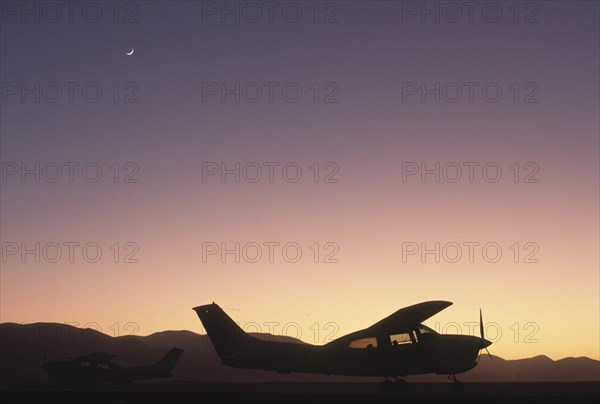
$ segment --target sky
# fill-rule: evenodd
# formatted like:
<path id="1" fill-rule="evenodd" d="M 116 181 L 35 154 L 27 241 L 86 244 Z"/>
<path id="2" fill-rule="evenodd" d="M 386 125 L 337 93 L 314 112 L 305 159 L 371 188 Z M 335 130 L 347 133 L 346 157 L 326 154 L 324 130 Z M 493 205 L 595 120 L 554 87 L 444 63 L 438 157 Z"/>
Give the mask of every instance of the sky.
<path id="1" fill-rule="evenodd" d="M 0 315 L 1 322 L 62 322 L 96 328 L 108 334 L 147 334 L 172 328 L 204 332 L 191 307 L 215 301 L 248 331 L 283 333 L 317 345 L 370 325 L 402 307 L 428 300 L 447 300 L 455 303 L 425 323 L 443 333 L 475 333 L 481 307 L 492 354 L 511 359 L 543 354 L 553 358 L 586 356 L 600 360 L 599 197 L 599 4 L 587 1 L 477 2 L 471 9 L 459 2 L 327 1 L 272 2 L 154 1 L 66 3 L 2 1 L 0 77 L 1 236 Z"/>

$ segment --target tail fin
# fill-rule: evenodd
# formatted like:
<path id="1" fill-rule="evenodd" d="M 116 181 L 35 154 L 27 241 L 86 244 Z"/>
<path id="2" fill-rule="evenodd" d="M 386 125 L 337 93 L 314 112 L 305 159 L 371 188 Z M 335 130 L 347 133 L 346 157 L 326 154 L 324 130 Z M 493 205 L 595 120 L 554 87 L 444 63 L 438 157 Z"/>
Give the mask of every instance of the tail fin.
<path id="1" fill-rule="evenodd" d="M 242 330 L 218 305 L 214 303 L 193 308 L 198 315 L 216 351 L 220 358 L 235 355 L 240 352 L 243 343 L 254 339 Z"/>
<path id="2" fill-rule="evenodd" d="M 182 349 L 176 348 L 172 348 L 165 356 L 154 365 L 157 368 L 162 372 L 167 374 L 171 374 L 179 359 L 183 351 Z"/>

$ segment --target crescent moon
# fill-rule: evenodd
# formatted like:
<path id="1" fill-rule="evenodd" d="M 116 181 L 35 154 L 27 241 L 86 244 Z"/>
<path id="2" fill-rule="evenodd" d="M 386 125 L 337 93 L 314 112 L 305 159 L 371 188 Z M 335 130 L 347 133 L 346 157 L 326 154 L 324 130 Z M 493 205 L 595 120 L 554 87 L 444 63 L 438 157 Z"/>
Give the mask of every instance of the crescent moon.
<path id="1" fill-rule="evenodd" d="M 133 55 L 134 51 L 134 49 L 130 50 L 132 51 L 126 53 L 126 55 L 130 56 Z"/>

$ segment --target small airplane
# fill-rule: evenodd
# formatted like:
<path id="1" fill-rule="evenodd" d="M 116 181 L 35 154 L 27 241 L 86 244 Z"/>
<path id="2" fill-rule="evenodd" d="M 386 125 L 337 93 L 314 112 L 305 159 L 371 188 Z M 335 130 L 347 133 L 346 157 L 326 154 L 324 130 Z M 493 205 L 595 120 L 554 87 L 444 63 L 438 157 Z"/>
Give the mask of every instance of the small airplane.
<path id="1" fill-rule="evenodd" d="M 65 383 L 69 382 L 76 383 L 112 382 L 120 384 L 130 384 L 135 380 L 164 378 L 172 376 L 172 372 L 181 355 L 184 350 L 177 348 L 172 348 L 163 358 L 154 364 L 142 366 L 124 367 L 110 362 L 117 356 L 112 354 L 101 352 L 94 353 L 87 355 L 71 358 L 67 361 L 46 362 L 45 354 L 41 368 L 47 373 L 49 378 L 59 382 Z"/>
<path id="2" fill-rule="evenodd" d="M 492 343 L 485 339 L 482 315 L 480 310 L 480 337 L 468 335 L 441 335 L 421 323 L 452 304 L 446 301 L 429 301 L 403 308 L 367 328 L 349 334 L 323 345 L 302 344 L 260 340 L 246 333 L 215 303 L 199 306 L 194 308 L 223 364 L 230 367 L 269 370 L 285 373 L 293 372 L 356 376 L 381 376 L 385 378 L 382 389 L 402 389 L 406 382 L 399 378 L 403 376 L 432 373 L 446 375 L 453 381 L 455 390 L 461 390 L 462 386 L 455 375 L 470 370 L 477 365 L 480 352 Z"/>

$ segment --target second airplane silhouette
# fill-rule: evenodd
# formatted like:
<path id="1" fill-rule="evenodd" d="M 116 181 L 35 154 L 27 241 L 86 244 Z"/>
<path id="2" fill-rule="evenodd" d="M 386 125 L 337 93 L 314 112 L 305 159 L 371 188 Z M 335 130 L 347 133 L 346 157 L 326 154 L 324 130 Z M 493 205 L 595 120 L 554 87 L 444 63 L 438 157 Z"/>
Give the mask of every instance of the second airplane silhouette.
<path id="1" fill-rule="evenodd" d="M 111 382 L 122 384 L 126 384 L 131 383 L 136 380 L 166 378 L 172 376 L 172 372 L 181 355 L 184 350 L 177 348 L 172 348 L 163 358 L 154 364 L 140 366 L 124 367 L 111 362 L 115 355 L 102 352 L 98 352 L 83 356 L 72 358 L 68 361 L 46 362 L 45 355 L 43 363 L 41 367 L 48 375 L 51 379 L 63 383 L 80 383 Z"/>

